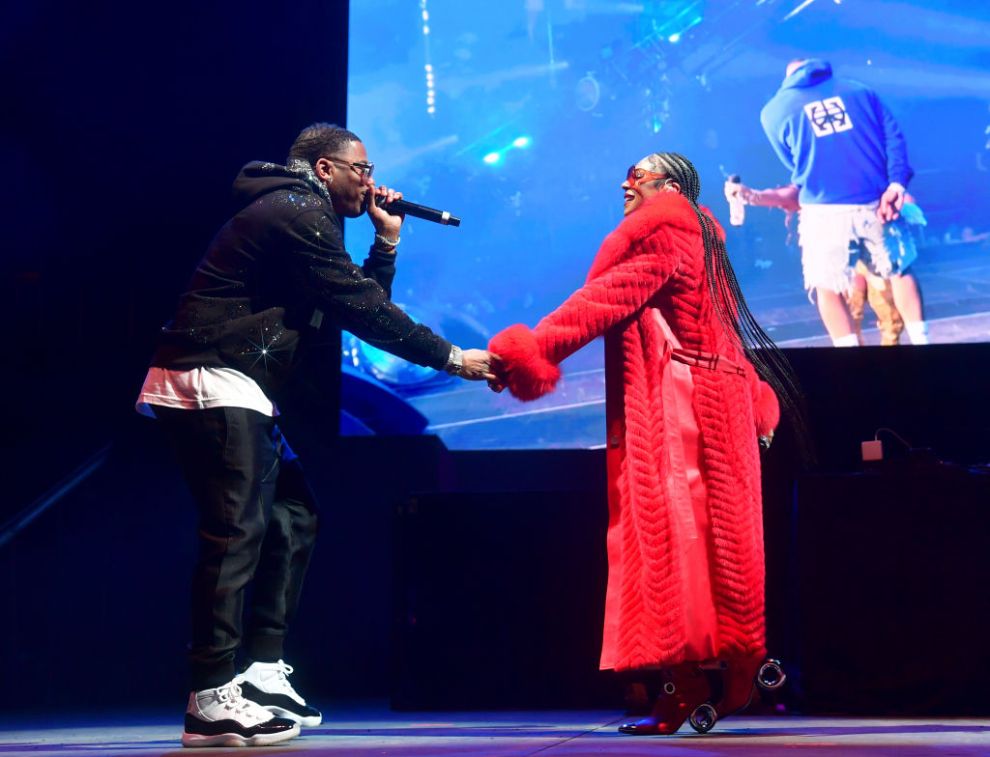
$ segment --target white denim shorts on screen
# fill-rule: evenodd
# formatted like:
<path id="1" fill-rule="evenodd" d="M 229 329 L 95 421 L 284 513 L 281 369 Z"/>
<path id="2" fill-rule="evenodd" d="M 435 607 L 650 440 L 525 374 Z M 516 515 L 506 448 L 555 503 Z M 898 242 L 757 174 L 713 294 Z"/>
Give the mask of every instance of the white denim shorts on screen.
<path id="1" fill-rule="evenodd" d="M 887 224 L 881 223 L 876 214 L 878 203 L 860 205 L 840 204 L 804 204 L 800 212 L 798 230 L 805 290 L 821 288 L 844 294 L 850 292 L 856 261 L 862 259 L 871 273 L 885 279 L 903 273 L 917 259 L 917 248 L 912 232 L 903 218 Z"/>

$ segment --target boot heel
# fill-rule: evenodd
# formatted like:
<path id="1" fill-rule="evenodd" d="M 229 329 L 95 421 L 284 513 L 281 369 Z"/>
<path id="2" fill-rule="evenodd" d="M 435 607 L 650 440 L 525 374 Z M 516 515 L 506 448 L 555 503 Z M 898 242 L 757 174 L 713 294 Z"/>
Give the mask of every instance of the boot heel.
<path id="1" fill-rule="evenodd" d="M 766 660 L 761 666 L 756 676 L 756 684 L 762 689 L 766 691 L 774 691 L 780 689 L 786 681 L 787 677 L 779 660 L 770 658 Z"/>
<path id="2" fill-rule="evenodd" d="M 698 712 L 698 722 L 704 722 L 704 717 L 710 713 L 699 711 L 706 707 L 714 711 L 708 701 L 712 696 L 705 674 L 695 665 L 687 667 L 680 667 L 669 672 L 661 693 L 658 697 L 649 716 L 619 726 L 618 732 L 629 735 L 669 735 L 675 733 L 694 713 Z"/>
<path id="3" fill-rule="evenodd" d="M 697 733 L 702 734 L 709 732 L 714 726 L 718 720 L 718 714 L 716 708 L 711 704 L 707 702 L 700 705 L 694 709 L 688 719 L 688 723 Z"/>
<path id="4" fill-rule="evenodd" d="M 710 667 L 711 675 L 721 675 L 721 681 L 712 685 L 712 690 L 718 694 L 713 699 L 716 714 L 716 721 L 743 711 L 749 707 L 758 691 L 775 692 L 783 686 L 787 677 L 779 660 L 767 658 L 759 662 L 760 658 L 750 659 L 726 663 L 721 661 Z M 699 725 L 711 728 L 715 723 L 709 724 L 705 713 L 699 713 Z"/>

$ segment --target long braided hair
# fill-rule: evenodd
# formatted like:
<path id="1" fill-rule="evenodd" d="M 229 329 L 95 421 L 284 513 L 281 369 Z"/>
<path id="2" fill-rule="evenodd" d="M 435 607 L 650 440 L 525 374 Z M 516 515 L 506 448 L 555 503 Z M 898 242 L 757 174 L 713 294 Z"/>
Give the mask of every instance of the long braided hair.
<path id="1" fill-rule="evenodd" d="M 813 459 L 809 434 L 806 428 L 802 397 L 794 371 L 786 357 L 755 319 L 747 305 L 732 266 L 724 243 L 718 234 L 713 219 L 699 207 L 700 179 L 695 166 L 686 158 L 676 152 L 653 153 L 645 159 L 655 173 L 665 174 L 680 185 L 680 192 L 689 202 L 701 226 L 707 284 L 718 318 L 730 336 L 734 337 L 761 378 L 771 386 L 780 400 L 794 429 L 801 452 L 807 462 Z"/>

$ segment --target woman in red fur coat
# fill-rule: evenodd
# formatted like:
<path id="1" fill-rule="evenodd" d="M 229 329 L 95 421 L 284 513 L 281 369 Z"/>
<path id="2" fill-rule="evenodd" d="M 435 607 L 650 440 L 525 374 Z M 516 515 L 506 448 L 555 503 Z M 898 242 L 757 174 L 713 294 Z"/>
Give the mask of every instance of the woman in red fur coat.
<path id="1" fill-rule="evenodd" d="M 663 690 L 648 718 L 621 726 L 620 731 L 637 734 L 672 733 L 693 713 L 692 726 L 707 731 L 716 719 L 746 706 L 765 652 L 763 531 L 758 439 L 768 445 L 779 417 L 778 398 L 764 376 L 786 399 L 793 389 L 785 361 L 748 312 L 726 254 L 723 232 L 707 210 L 697 204 L 700 182 L 692 163 L 674 152 L 649 155 L 630 169 L 624 182 L 625 218 L 600 247 L 584 285 L 533 329 L 515 324 L 493 337 L 489 346 L 500 362 L 495 390 L 504 385 L 519 399 L 531 400 L 552 391 L 560 375 L 559 362 L 598 336 L 605 335 L 607 443 L 610 519 L 607 539 L 609 566 L 601 667 L 618 671 L 662 670 Z"/>

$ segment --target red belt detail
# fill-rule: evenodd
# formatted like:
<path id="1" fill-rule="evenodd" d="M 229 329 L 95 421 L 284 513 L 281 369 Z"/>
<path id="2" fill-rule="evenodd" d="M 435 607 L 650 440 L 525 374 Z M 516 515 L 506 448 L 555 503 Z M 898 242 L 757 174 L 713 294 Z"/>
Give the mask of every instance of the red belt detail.
<path id="1" fill-rule="evenodd" d="M 671 359 L 687 365 L 744 376 L 744 370 L 732 361 L 725 357 L 717 354 L 698 352 L 692 352 L 676 348 L 671 351 Z"/>

